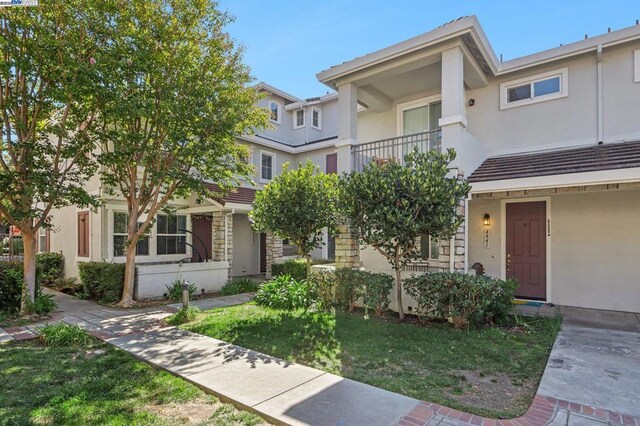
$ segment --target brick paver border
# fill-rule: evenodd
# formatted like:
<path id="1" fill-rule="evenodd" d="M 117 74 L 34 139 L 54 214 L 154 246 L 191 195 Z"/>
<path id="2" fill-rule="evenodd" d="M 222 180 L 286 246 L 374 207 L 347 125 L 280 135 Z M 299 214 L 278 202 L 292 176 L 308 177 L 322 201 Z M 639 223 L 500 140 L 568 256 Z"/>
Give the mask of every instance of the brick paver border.
<path id="1" fill-rule="evenodd" d="M 492 419 L 470 414 L 434 403 L 423 401 L 417 405 L 398 422 L 398 426 L 425 426 L 434 416 L 442 416 L 455 421 L 471 425 L 482 426 L 538 426 L 548 424 L 555 416 L 558 409 L 564 409 L 573 413 L 578 413 L 597 418 L 616 424 L 628 426 L 640 426 L 640 418 L 609 410 L 588 406 L 537 394 L 529 409 L 523 416 L 513 419 Z"/>

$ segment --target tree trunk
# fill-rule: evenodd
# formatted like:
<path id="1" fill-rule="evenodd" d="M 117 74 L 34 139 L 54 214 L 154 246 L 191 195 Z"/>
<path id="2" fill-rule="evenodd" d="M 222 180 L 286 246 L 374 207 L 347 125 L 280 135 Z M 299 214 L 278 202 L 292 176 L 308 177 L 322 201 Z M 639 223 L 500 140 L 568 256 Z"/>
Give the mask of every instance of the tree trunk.
<path id="1" fill-rule="evenodd" d="M 402 299 L 402 292 L 403 294 L 402 288 L 401 271 L 398 265 L 395 266 L 396 278 L 396 286 L 397 300 L 397 304 L 399 316 L 400 321 L 404 321 L 405 317 Z"/>
<path id="2" fill-rule="evenodd" d="M 304 257 L 306 257 L 306 264 L 307 278 L 310 274 L 311 270 L 311 256 L 312 255 L 308 254 Z"/>
<path id="3" fill-rule="evenodd" d="M 24 251 L 23 270 L 23 283 L 20 313 L 24 315 L 28 313 L 28 302 L 33 303 L 35 300 L 36 286 L 36 260 L 35 256 L 36 250 L 36 244 L 35 235 L 32 233 L 28 233 L 23 230 L 22 235 Z"/>
<path id="4" fill-rule="evenodd" d="M 133 215 L 129 214 L 128 232 L 126 254 L 125 274 L 124 281 L 123 292 L 122 297 L 118 304 L 121 307 L 128 307 L 132 306 L 134 302 L 133 297 L 135 273 L 135 263 L 137 239 L 135 235 L 137 231 L 137 218 L 133 218 Z"/>

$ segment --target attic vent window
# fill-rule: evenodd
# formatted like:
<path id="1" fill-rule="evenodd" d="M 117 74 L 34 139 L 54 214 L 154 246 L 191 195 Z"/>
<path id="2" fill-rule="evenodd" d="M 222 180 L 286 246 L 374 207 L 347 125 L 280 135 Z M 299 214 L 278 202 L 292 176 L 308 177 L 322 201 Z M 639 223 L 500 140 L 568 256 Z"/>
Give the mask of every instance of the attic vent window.
<path id="1" fill-rule="evenodd" d="M 560 70 L 554 71 L 512 81 L 500 84 L 501 96 L 500 109 L 505 109 L 513 107 L 555 99 L 568 96 L 568 81 L 567 83 L 568 71 L 566 68 Z"/>

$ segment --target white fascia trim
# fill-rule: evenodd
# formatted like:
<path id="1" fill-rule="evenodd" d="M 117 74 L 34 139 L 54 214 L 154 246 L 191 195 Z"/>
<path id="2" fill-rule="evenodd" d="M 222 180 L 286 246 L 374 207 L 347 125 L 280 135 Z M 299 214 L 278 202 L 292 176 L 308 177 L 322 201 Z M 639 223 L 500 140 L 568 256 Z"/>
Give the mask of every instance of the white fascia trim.
<path id="1" fill-rule="evenodd" d="M 253 87 L 257 90 L 261 89 L 276 95 L 293 102 L 299 102 L 301 99 L 284 91 L 279 89 L 264 82 L 260 82 Z"/>
<path id="2" fill-rule="evenodd" d="M 318 99 L 310 101 L 305 100 L 286 105 L 284 108 L 288 111 L 299 108 L 313 105 L 317 105 L 328 102 L 334 100 L 338 98 L 338 92 L 334 92 L 327 95 L 322 96 Z"/>
<path id="3" fill-rule="evenodd" d="M 495 192 L 550 188 L 591 185 L 636 182 L 640 181 L 640 167 L 631 168 L 588 172 L 545 176 L 511 179 L 472 183 L 470 193 L 475 194 Z"/>
<path id="4" fill-rule="evenodd" d="M 279 151 L 291 154 L 297 154 L 304 153 L 336 146 L 338 140 L 336 139 L 316 143 L 308 145 L 296 146 L 291 146 L 266 140 L 262 140 L 252 136 L 240 136 L 238 139 Z"/>

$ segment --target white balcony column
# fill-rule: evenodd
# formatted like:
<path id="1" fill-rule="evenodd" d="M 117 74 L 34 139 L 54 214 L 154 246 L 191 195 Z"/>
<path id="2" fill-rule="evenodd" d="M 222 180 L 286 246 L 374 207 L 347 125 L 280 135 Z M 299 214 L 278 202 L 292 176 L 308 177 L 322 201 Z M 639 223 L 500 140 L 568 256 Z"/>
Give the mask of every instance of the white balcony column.
<path id="1" fill-rule="evenodd" d="M 463 53 L 460 47 L 456 46 L 442 53 L 442 79 L 441 83 L 442 87 L 442 117 L 439 122 L 442 129 L 442 149 L 444 153 L 449 148 L 454 148 L 458 154 L 462 148 L 462 142 L 465 135 L 467 126 L 466 113 L 464 79 L 464 62 Z"/>
<path id="2" fill-rule="evenodd" d="M 338 101 L 339 120 L 338 139 L 336 144 L 337 156 L 337 165 L 338 173 L 347 172 L 351 172 L 353 163 L 351 152 L 351 146 L 357 143 L 357 87 L 351 83 L 347 83 L 338 87 L 339 96 Z"/>

